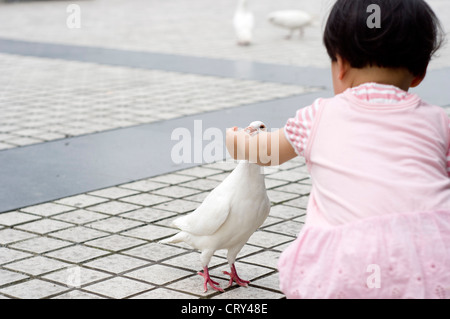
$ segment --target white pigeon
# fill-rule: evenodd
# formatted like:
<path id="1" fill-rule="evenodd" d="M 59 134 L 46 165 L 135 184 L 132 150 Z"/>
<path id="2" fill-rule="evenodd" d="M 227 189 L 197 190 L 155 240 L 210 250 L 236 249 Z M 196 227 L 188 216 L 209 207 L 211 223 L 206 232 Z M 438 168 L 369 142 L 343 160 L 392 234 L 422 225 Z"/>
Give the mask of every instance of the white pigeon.
<path id="1" fill-rule="evenodd" d="M 233 19 L 233 23 L 237 39 L 237 43 L 240 45 L 250 45 L 252 40 L 253 35 L 254 23 L 254 17 L 253 13 L 248 10 L 247 0 L 239 0 Z"/>
<path id="2" fill-rule="evenodd" d="M 208 195 L 200 206 L 191 213 L 173 221 L 173 225 L 180 229 L 180 233 L 160 242 L 165 244 L 184 242 L 201 251 L 200 259 L 204 272 L 197 273 L 204 277 L 204 289 L 206 293 L 208 284 L 215 290 L 223 291 L 219 284 L 210 278 L 208 267 L 209 262 L 216 250 L 227 249 L 227 259 L 232 273 L 225 272 L 223 273 L 230 276 L 229 287 L 234 281 L 241 286 L 246 286 L 250 281 L 243 280 L 238 276 L 234 263 L 238 254 L 251 236 L 262 224 L 268 216 L 270 211 L 270 201 L 267 195 L 264 178 L 259 165 L 241 160 L 234 170 L 213 190 Z M 244 130 L 251 135 L 257 134 L 262 130 L 266 130 L 264 123 L 255 120 Z"/>
<path id="3" fill-rule="evenodd" d="M 291 30 L 289 34 L 286 38 L 290 39 L 293 35 L 296 30 L 300 30 L 300 36 L 304 36 L 304 28 L 312 24 L 313 20 L 312 16 L 306 12 L 298 10 L 283 10 L 279 11 L 276 11 L 268 15 L 268 19 L 271 23 L 277 26 Z"/>

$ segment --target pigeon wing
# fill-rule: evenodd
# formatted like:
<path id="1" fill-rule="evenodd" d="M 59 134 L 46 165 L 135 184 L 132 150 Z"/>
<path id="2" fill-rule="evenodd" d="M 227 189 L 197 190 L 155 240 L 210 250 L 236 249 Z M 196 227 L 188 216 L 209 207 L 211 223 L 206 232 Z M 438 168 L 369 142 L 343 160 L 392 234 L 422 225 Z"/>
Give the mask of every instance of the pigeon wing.
<path id="1" fill-rule="evenodd" d="M 200 206 L 193 212 L 177 219 L 173 223 L 174 225 L 183 231 L 196 235 L 205 236 L 214 234 L 226 220 L 229 214 L 231 208 L 230 199 L 230 194 L 224 193 L 222 189 L 217 188 L 208 195 Z"/>

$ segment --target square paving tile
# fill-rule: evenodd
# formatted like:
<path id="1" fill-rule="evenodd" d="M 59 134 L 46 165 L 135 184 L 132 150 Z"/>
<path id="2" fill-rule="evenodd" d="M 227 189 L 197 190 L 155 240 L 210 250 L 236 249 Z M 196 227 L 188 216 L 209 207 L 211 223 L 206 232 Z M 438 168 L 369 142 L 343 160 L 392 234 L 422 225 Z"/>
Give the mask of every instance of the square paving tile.
<path id="1" fill-rule="evenodd" d="M 190 253 L 181 255 L 164 261 L 164 264 L 167 264 L 184 268 L 188 270 L 197 271 L 203 270 L 200 259 L 200 252 L 192 252 Z M 219 257 L 213 256 L 210 261 L 209 266 L 211 268 L 215 266 L 220 264 L 227 263 L 227 260 Z"/>
<path id="2" fill-rule="evenodd" d="M 138 279 L 154 284 L 161 285 L 171 282 L 186 276 L 192 275 L 192 272 L 187 271 L 176 268 L 155 264 L 157 265 L 152 265 L 147 267 L 136 270 L 126 274 L 128 277 L 132 277 Z"/>
<path id="3" fill-rule="evenodd" d="M 264 228 L 264 230 L 265 230 L 273 232 L 279 232 L 277 233 L 293 236 L 295 239 L 303 226 L 303 224 L 295 221 L 286 221 L 281 223 L 280 223 Z"/>
<path id="4" fill-rule="evenodd" d="M 195 194 L 200 192 L 199 190 L 195 190 L 195 189 L 177 186 L 169 186 L 152 192 L 153 194 L 171 197 L 178 198 L 180 198 Z"/>
<path id="5" fill-rule="evenodd" d="M 169 228 L 152 225 L 150 225 L 152 224 L 141 227 L 140 227 L 127 231 L 120 233 L 123 235 L 139 238 L 148 240 L 155 241 L 176 233 L 177 231 Z"/>
<path id="6" fill-rule="evenodd" d="M 67 293 L 61 294 L 51 299 L 65 299 L 63 300 L 72 299 L 106 299 L 103 297 L 101 297 L 97 295 L 83 291 L 81 291 L 76 289 L 74 290 L 68 291 Z"/>
<path id="7" fill-rule="evenodd" d="M 260 229 L 264 229 L 268 226 L 279 223 L 283 221 L 284 221 L 284 219 L 277 217 L 273 217 L 269 215 L 263 223 L 260 228 Z"/>
<path id="8" fill-rule="evenodd" d="M 236 262 L 235 264 L 236 270 L 240 278 L 253 282 L 256 278 L 266 275 L 269 273 L 273 272 L 273 270 L 265 267 L 247 264 L 242 262 Z M 221 277 L 221 278 L 229 280 L 230 276 L 223 273 L 225 271 L 230 273 L 230 268 L 228 264 L 223 266 L 217 267 L 215 271 L 216 275 Z M 235 285 L 235 283 L 232 284 Z"/>
<path id="9" fill-rule="evenodd" d="M 153 178 L 149 181 L 169 184 L 173 185 L 192 180 L 196 179 L 196 177 L 192 176 L 181 175 L 172 173 L 168 173 L 170 174 L 161 175 Z M 166 188 L 167 185 L 162 186 Z"/>
<path id="10" fill-rule="evenodd" d="M 0 245 L 5 245 L 18 241 L 33 237 L 36 237 L 36 235 L 24 231 L 13 229 L 7 228 L 5 229 L 1 229 L 0 232 Z"/>
<path id="11" fill-rule="evenodd" d="M 290 170 L 288 171 L 280 171 L 269 175 L 270 179 L 276 179 L 288 181 L 293 182 L 303 180 L 308 178 L 310 176 L 306 173 L 300 172 L 296 170 Z"/>
<path id="12" fill-rule="evenodd" d="M 203 284 L 204 282 L 204 278 L 198 274 L 194 274 L 194 275 L 167 285 L 168 288 L 170 288 L 188 293 L 197 295 L 200 297 L 208 297 L 212 295 L 218 292 L 208 287 L 207 292 L 204 292 Z M 213 273 L 210 272 L 211 277 L 214 281 L 218 282 L 220 287 L 224 289 L 228 286 L 228 281 L 221 278 L 216 277 Z"/>
<path id="13" fill-rule="evenodd" d="M 66 241 L 45 237 L 40 237 L 38 238 L 33 238 L 11 245 L 10 247 L 35 253 L 40 254 L 66 246 L 72 245 L 72 243 Z"/>
<path id="14" fill-rule="evenodd" d="M 288 181 L 279 180 L 275 179 L 266 178 L 265 181 L 266 189 L 272 189 L 276 187 L 278 187 L 282 185 L 285 185 L 289 183 Z"/>
<path id="15" fill-rule="evenodd" d="M 284 202 L 283 205 L 291 206 L 299 208 L 303 208 L 306 209 L 308 205 L 309 201 L 309 196 L 303 196 L 298 198 Z"/>
<path id="16" fill-rule="evenodd" d="M 253 246 L 254 245 L 244 245 L 244 246 L 238 254 L 236 259 L 240 259 L 247 255 L 252 254 L 259 251 L 262 251 L 262 248 Z M 219 250 L 214 253 L 214 256 L 217 256 L 222 257 L 226 259 L 227 257 L 227 252 L 229 252 L 225 249 L 221 249 L 223 250 Z"/>
<path id="17" fill-rule="evenodd" d="M 183 198 L 186 200 L 190 201 L 197 202 L 199 206 L 205 199 L 208 195 L 209 195 L 210 191 L 204 191 L 204 192 L 189 196 Z"/>
<path id="18" fill-rule="evenodd" d="M 301 215 L 303 216 L 299 216 L 293 219 L 292 221 L 298 222 L 302 224 L 304 224 L 306 221 L 307 216 L 305 215 Z M 300 226 L 303 227 L 303 226 L 304 225 Z"/>
<path id="19" fill-rule="evenodd" d="M 229 159 L 225 161 L 219 161 L 209 164 L 203 165 L 203 167 L 216 169 L 220 171 L 229 171 L 227 172 L 234 170 L 238 164 L 238 163 L 230 158 L 231 159 Z"/>
<path id="20" fill-rule="evenodd" d="M 153 261 L 157 261 L 181 254 L 186 252 L 186 250 L 181 248 L 161 244 L 157 243 L 149 243 L 149 244 L 141 246 L 122 252 L 124 254 L 137 257 L 142 258 Z"/>
<path id="21" fill-rule="evenodd" d="M 147 242 L 142 240 L 134 238 L 116 235 L 109 236 L 85 242 L 85 245 L 92 246 L 112 251 L 117 251 L 137 246 Z"/>
<path id="22" fill-rule="evenodd" d="M 143 260 L 119 254 L 116 254 L 104 257 L 103 257 L 87 263 L 85 264 L 86 266 L 106 271 L 117 274 L 139 267 L 146 265 L 149 262 Z"/>
<path id="23" fill-rule="evenodd" d="M 31 254 L 23 252 L 8 248 L 4 247 L 0 247 L 0 265 L 17 260 L 32 256 Z"/>
<path id="24" fill-rule="evenodd" d="M 304 184 L 298 183 L 293 183 L 286 185 L 275 188 L 274 190 L 284 192 L 288 192 L 300 195 L 309 195 L 311 191 L 311 185 Z"/>
<path id="25" fill-rule="evenodd" d="M 55 258 L 73 263 L 80 263 L 109 253 L 106 251 L 81 245 L 76 245 L 69 247 L 65 248 L 52 252 L 46 254 L 46 256 Z"/>
<path id="26" fill-rule="evenodd" d="M 108 188 L 93 192 L 89 193 L 90 194 L 110 199 L 116 199 L 136 194 L 139 192 L 134 190 L 118 187 L 110 187 L 112 188 Z"/>
<path id="27" fill-rule="evenodd" d="M 276 204 L 289 200 L 299 197 L 299 195 L 297 194 L 290 193 L 279 191 L 273 190 L 269 190 L 268 189 L 267 194 L 272 204 Z"/>
<path id="28" fill-rule="evenodd" d="M 19 271 L 27 274 L 34 275 L 38 275 L 46 273 L 55 270 L 67 267 L 69 264 L 59 261 L 41 256 L 38 256 L 7 264 L 3 267 L 13 270 Z"/>
<path id="29" fill-rule="evenodd" d="M 288 242 L 293 240 L 294 238 L 287 236 L 279 234 L 275 234 L 273 233 L 260 230 L 261 231 L 256 231 L 250 238 L 248 242 L 250 244 L 255 245 L 261 247 L 268 248 Z"/>
<path id="30" fill-rule="evenodd" d="M 61 284 L 70 288 L 76 287 L 78 288 L 85 285 L 111 276 L 112 275 L 106 273 L 82 267 L 76 266 L 71 266 L 44 276 L 42 277 L 56 282 Z"/>
<path id="31" fill-rule="evenodd" d="M 270 216 L 272 216 L 286 219 L 290 219 L 299 216 L 305 215 L 306 213 L 306 208 L 303 209 L 296 207 L 284 205 L 274 205 L 276 206 L 272 206 L 270 212 Z"/>
<path id="32" fill-rule="evenodd" d="M 120 189 L 121 188 L 125 190 L 132 190 L 137 191 L 146 192 L 154 190 L 168 186 L 166 184 L 157 182 L 152 180 L 140 180 L 142 181 L 138 181 L 126 184 L 120 185 Z"/>
<path id="33" fill-rule="evenodd" d="M 242 258 L 240 261 L 268 267 L 273 269 L 275 270 L 277 269 L 277 265 L 280 254 L 281 253 L 270 251 L 265 251 L 260 253 Z"/>
<path id="34" fill-rule="evenodd" d="M 26 230 L 32 232 L 34 232 L 40 234 L 45 234 L 53 232 L 59 230 L 71 227 L 73 227 L 73 224 L 68 223 L 60 221 L 58 221 L 50 219 L 41 219 L 37 221 L 31 222 L 17 226 L 18 229 Z"/>
<path id="35" fill-rule="evenodd" d="M 74 227 L 56 232 L 50 234 L 50 236 L 78 243 L 81 243 L 92 239 L 101 237 L 109 235 L 108 233 L 101 231 L 82 226 Z"/>
<path id="36" fill-rule="evenodd" d="M 85 287 L 84 290 L 90 291 L 108 297 L 116 299 L 121 299 L 154 288 L 154 286 L 148 283 L 144 283 L 134 280 L 126 278 L 120 277 L 116 277 Z"/>
<path id="37" fill-rule="evenodd" d="M 133 228 L 143 224 L 144 223 L 132 220 L 130 220 L 125 218 L 117 217 L 114 216 L 109 218 L 93 222 L 85 225 L 87 227 L 89 227 L 100 230 L 113 233 L 123 231 L 127 229 Z"/>
<path id="38" fill-rule="evenodd" d="M 199 177 L 204 177 L 217 174 L 221 172 L 219 170 L 203 167 L 195 167 L 193 168 L 187 169 L 177 172 L 177 174 L 192 176 Z"/>
<path id="39" fill-rule="evenodd" d="M 148 207 L 146 208 L 140 209 L 130 212 L 121 214 L 120 216 L 149 223 L 166 218 L 177 215 L 175 212 L 171 212 L 163 210 Z"/>
<path id="40" fill-rule="evenodd" d="M 144 193 L 145 194 L 139 194 L 126 197 L 119 199 L 122 201 L 143 206 L 150 206 L 158 204 L 172 200 L 169 197 L 156 195 Z"/>
<path id="41" fill-rule="evenodd" d="M 225 178 L 229 176 L 230 173 L 228 172 L 225 172 L 215 175 L 208 176 L 206 179 L 215 181 L 220 182 L 222 182 Z"/>
<path id="42" fill-rule="evenodd" d="M 58 203 L 70 206 L 81 208 L 94 205 L 103 202 L 107 201 L 107 199 L 99 197 L 89 195 L 85 194 L 80 194 L 82 195 L 78 195 L 58 200 L 58 201 L 55 202 Z"/>
<path id="43" fill-rule="evenodd" d="M 107 214 L 111 215 L 115 215 L 141 208 L 141 206 L 135 205 L 133 204 L 116 201 L 112 201 L 104 203 L 103 203 L 87 208 L 88 210 Z"/>
<path id="44" fill-rule="evenodd" d="M 49 216 L 64 212 L 65 212 L 76 209 L 73 207 L 71 207 L 54 203 L 44 203 L 46 204 L 41 204 L 21 209 L 21 211 L 35 214 L 43 216 Z"/>
<path id="45" fill-rule="evenodd" d="M 27 222 L 41 218 L 39 216 L 23 213 L 15 211 L 15 212 L 4 213 L 0 214 L 0 224 L 3 225 L 8 226 L 12 226 Z"/>
<path id="46" fill-rule="evenodd" d="M 73 211 L 57 215 L 51 218 L 79 225 L 105 218 L 109 217 L 109 215 L 107 215 L 86 210 L 82 209 L 78 209 Z"/>
<path id="47" fill-rule="evenodd" d="M 203 191 L 210 191 L 217 187 L 221 182 L 215 180 L 209 179 L 198 179 L 193 181 L 192 181 L 181 184 L 182 186 L 200 190 Z"/>
<path id="48" fill-rule="evenodd" d="M 174 200 L 154 206 L 154 208 L 171 211 L 173 212 L 180 213 L 184 213 L 192 211 L 201 205 L 197 202 L 189 201 L 181 199 L 176 199 L 178 200 Z"/>
<path id="49" fill-rule="evenodd" d="M 272 250 L 280 252 L 280 253 L 287 249 L 292 243 L 293 242 L 287 242 L 289 243 L 282 244 L 272 248 Z"/>
<path id="50" fill-rule="evenodd" d="M 281 294 L 279 282 L 279 274 L 277 273 L 270 275 L 256 280 L 252 282 L 253 285 L 266 288 L 269 288 L 280 291 Z"/>
<path id="51" fill-rule="evenodd" d="M 197 299 L 198 297 L 188 294 L 168 289 L 164 288 L 157 288 L 142 294 L 136 296 L 130 299 Z"/>
<path id="52" fill-rule="evenodd" d="M 9 144 L 2 142 L 0 142 L 0 150 L 3 150 L 13 148 L 17 146 L 10 144 Z"/>
<path id="53" fill-rule="evenodd" d="M 68 289 L 69 288 L 65 287 L 38 279 L 34 279 L 19 284 L 10 286 L 6 288 L 0 289 L 0 292 L 9 295 L 13 297 L 24 299 L 38 299 L 47 297 L 55 294 L 60 293 Z"/>
<path id="54" fill-rule="evenodd" d="M 28 278 L 28 276 L 14 272 L 8 270 L 2 269 L 0 269 L 0 287 L 23 279 Z"/>

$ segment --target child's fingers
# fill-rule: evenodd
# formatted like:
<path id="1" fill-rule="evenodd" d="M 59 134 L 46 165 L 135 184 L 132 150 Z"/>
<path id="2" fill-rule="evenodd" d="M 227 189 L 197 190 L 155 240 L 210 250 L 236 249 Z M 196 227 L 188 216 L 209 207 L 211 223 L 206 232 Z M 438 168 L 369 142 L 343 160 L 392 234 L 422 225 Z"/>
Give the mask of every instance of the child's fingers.
<path id="1" fill-rule="evenodd" d="M 235 126 L 235 127 L 230 128 L 226 131 L 229 132 L 234 132 L 238 131 L 238 127 Z"/>

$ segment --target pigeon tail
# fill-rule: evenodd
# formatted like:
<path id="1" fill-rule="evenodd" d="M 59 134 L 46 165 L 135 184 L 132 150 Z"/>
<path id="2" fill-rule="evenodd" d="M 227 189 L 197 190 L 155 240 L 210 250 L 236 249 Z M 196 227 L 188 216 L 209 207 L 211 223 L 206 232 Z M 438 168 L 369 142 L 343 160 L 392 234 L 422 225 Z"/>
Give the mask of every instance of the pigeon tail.
<path id="1" fill-rule="evenodd" d="M 181 232 L 180 232 L 175 235 L 166 239 L 159 241 L 159 243 L 164 244 L 173 244 L 177 243 L 182 242 L 186 239 L 185 233 Z"/>

